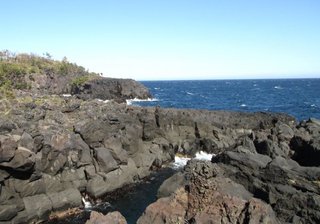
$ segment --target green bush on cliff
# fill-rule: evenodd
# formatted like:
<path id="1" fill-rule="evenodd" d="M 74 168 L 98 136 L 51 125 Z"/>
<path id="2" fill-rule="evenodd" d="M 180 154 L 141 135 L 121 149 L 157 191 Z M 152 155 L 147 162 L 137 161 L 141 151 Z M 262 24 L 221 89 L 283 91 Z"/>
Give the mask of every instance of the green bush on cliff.
<path id="1" fill-rule="evenodd" d="M 73 85 L 77 86 L 81 86 L 85 84 L 86 82 L 90 80 L 90 76 L 81 76 L 74 78 L 71 83 Z"/>
<path id="2" fill-rule="evenodd" d="M 62 61 L 52 60 L 50 54 L 46 53 L 44 57 L 38 56 L 34 54 L 16 54 L 6 50 L 0 51 L 0 92 L 2 96 L 7 96 L 12 95 L 13 90 L 16 89 L 27 90 L 31 88 L 31 82 L 37 81 L 36 80 L 35 76 L 39 75 L 62 76 L 70 76 L 71 84 L 77 85 L 81 85 L 88 81 L 92 76 L 99 76 L 95 73 L 90 73 L 86 71 L 84 67 L 76 65 L 75 63 L 69 63 L 65 56 Z"/>

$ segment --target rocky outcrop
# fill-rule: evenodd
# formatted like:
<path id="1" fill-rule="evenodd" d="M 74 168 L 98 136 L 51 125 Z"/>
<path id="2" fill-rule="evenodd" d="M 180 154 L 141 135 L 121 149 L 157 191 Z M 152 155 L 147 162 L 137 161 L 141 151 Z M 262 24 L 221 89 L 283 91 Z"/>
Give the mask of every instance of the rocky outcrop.
<path id="1" fill-rule="evenodd" d="M 173 223 L 185 220 L 191 223 L 320 223 L 319 204 L 320 190 L 319 186 L 320 168 L 318 164 L 317 144 L 319 137 L 320 129 L 319 120 L 311 119 L 292 126 L 291 122 L 276 121 L 273 126 L 254 129 L 245 135 L 230 134 L 236 132 L 229 132 L 229 137 L 233 137 L 234 144 L 232 146 L 225 144 L 226 148 L 221 150 L 216 156 L 212 158 L 212 163 L 193 160 L 185 167 L 183 172 L 178 173 L 165 181 L 159 189 L 158 196 L 163 197 L 147 208 L 143 216 L 139 219 L 139 223 L 147 223 L 148 219 L 154 220 L 158 223 Z M 222 132 L 220 131 L 214 134 L 220 138 Z"/>
<path id="2" fill-rule="evenodd" d="M 115 99 L 118 101 L 123 102 L 127 99 L 132 99 L 136 98 L 141 99 L 147 99 L 152 97 L 148 89 L 141 84 L 131 79 L 123 79 L 105 78 L 96 78 L 88 81 L 81 85 L 72 85 L 70 92 L 71 94 L 83 99 L 97 99 L 108 100 Z"/>
<path id="3" fill-rule="evenodd" d="M 31 97 L 28 96 L 1 104 L 0 129 L 0 220 L 12 223 L 18 223 L 22 220 L 27 222 L 33 220 L 46 219 L 51 211 L 56 211 L 69 207 L 80 205 L 82 192 L 95 199 L 123 186 L 140 180 L 148 175 L 152 169 L 158 168 L 174 159 L 174 155 L 178 152 L 191 155 L 200 150 L 212 153 L 222 153 L 226 151 L 256 154 L 263 153 L 268 162 L 280 156 L 286 159 L 291 157 L 298 149 L 291 146 L 295 137 L 302 136 L 305 131 L 312 137 L 314 130 L 310 127 L 310 131 L 296 127 L 295 118 L 282 114 L 226 112 L 222 111 L 205 111 L 134 107 L 110 101 L 106 103 L 96 100 L 84 100 L 74 97 L 45 96 L 41 97 Z M 179 190 L 178 185 L 166 191 L 163 195 L 169 195 L 171 191 Z M 37 202 L 36 206 L 31 206 L 33 202 Z M 255 166 L 254 162 L 247 160 Z M 183 183 L 184 179 L 178 179 Z M 246 161 L 245 155 L 242 159 Z"/>
<path id="4" fill-rule="evenodd" d="M 156 202 L 150 205 L 139 219 L 138 224 L 149 223 L 151 219 L 153 223 L 242 223 L 279 223 L 272 209 L 269 205 L 262 201 L 253 197 L 243 186 L 236 183 L 229 179 L 222 176 L 218 166 L 209 162 L 197 162 L 193 161 L 186 166 L 184 174 L 188 180 L 186 184 L 176 190 L 169 197 L 161 198 Z"/>

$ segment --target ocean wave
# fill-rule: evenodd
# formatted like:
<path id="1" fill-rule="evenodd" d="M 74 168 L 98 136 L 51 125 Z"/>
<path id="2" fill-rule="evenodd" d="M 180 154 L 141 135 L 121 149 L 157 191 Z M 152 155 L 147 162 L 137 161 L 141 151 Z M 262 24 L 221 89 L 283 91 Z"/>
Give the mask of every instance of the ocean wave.
<path id="1" fill-rule="evenodd" d="M 196 95 L 194 93 L 190 92 L 185 92 L 189 95 Z"/>
<path id="2" fill-rule="evenodd" d="M 189 160 L 193 159 L 189 157 L 185 157 L 180 155 L 177 155 L 176 154 L 174 163 L 172 164 L 173 168 L 180 168 L 185 166 Z M 211 154 L 201 151 L 196 153 L 194 159 L 201 160 L 207 160 L 211 161 L 212 157 L 217 155 L 213 154 Z"/>
<path id="3" fill-rule="evenodd" d="M 92 207 L 92 205 L 90 201 L 84 197 L 82 197 L 82 202 L 83 204 L 85 209 L 91 209 Z"/>
<path id="4" fill-rule="evenodd" d="M 274 86 L 274 89 L 284 89 L 280 86 Z"/>
<path id="5" fill-rule="evenodd" d="M 197 153 L 196 152 L 195 158 L 199 160 L 210 160 L 211 162 L 212 157 L 217 155 L 208 153 L 201 151 Z"/>
<path id="6" fill-rule="evenodd" d="M 144 99 L 133 98 L 135 99 L 127 99 L 126 101 L 127 105 L 131 105 L 135 102 L 153 102 L 160 101 L 156 98 L 152 98 Z"/>
<path id="7" fill-rule="evenodd" d="M 245 104 L 241 104 L 240 107 L 247 107 L 247 105 Z"/>

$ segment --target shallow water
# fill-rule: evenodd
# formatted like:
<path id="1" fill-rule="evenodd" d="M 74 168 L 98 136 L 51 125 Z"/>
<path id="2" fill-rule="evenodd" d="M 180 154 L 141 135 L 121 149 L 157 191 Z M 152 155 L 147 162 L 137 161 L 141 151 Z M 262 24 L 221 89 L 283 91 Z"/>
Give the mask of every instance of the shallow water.
<path id="1" fill-rule="evenodd" d="M 46 223 L 53 224 L 81 224 L 85 223 L 88 218 L 89 220 L 90 212 L 92 210 L 97 211 L 105 214 L 111 211 L 119 211 L 126 219 L 129 224 L 134 224 L 141 215 L 148 205 L 156 201 L 157 199 L 156 195 L 158 190 L 162 182 L 177 172 L 177 169 L 173 169 L 169 167 L 158 170 L 157 172 L 154 172 L 148 179 L 131 187 L 126 187 L 125 190 L 116 192 L 115 193 L 112 198 L 108 199 L 106 203 L 94 206 L 90 209 L 86 210 L 80 214 L 75 216 L 66 218 L 62 220 L 54 220 Z"/>

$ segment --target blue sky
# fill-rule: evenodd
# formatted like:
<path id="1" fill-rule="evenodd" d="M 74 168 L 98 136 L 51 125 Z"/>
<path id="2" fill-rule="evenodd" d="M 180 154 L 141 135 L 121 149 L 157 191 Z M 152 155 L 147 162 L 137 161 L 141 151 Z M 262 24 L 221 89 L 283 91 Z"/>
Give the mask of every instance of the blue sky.
<path id="1" fill-rule="evenodd" d="M 96 0 L 80 0 L 74 1 L 50 0 L 46 1 L 34 0 L 23 1 L 13 0 L 7 1 L 1 0 L 0 50 L 7 49 L 16 52 L 32 52 L 40 55 L 47 51 L 56 59 L 61 59 L 65 56 L 71 61 L 87 68 L 91 71 L 100 72 L 110 77 L 132 78 L 140 80 L 186 79 L 278 78 L 320 77 L 320 0 L 314 0 L 194 0 L 163 0 L 159 1 L 129 0 L 100 1 Z"/>

